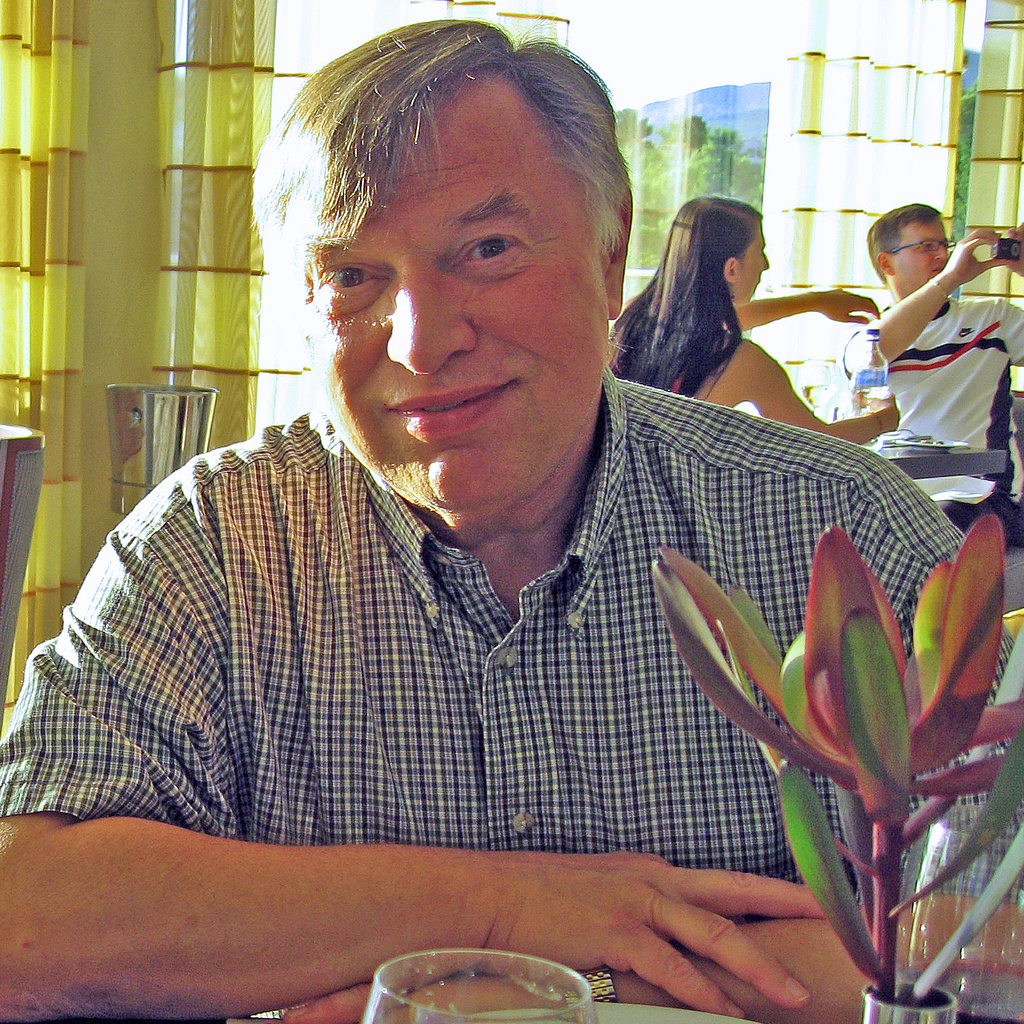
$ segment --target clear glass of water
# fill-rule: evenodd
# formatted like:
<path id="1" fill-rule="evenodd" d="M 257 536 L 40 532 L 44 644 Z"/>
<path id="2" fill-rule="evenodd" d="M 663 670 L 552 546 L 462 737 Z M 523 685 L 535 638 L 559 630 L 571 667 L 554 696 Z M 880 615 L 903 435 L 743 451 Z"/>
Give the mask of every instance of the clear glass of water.
<path id="1" fill-rule="evenodd" d="M 579 973 L 552 961 L 515 953 L 492 950 L 462 949 L 437 949 L 407 954 L 385 962 L 376 971 L 362 1024 L 473 1024 L 478 1021 L 490 1024 L 597 1024 L 590 985 Z"/>
<path id="2" fill-rule="evenodd" d="M 973 939 L 964 946 L 939 983 L 957 997 L 959 1006 L 957 1019 L 961 1024 L 991 1022 L 1024 1021 L 1024 886 L 1019 878 L 993 915 Z M 1018 813 L 1007 829 L 963 872 L 908 909 L 901 921 L 900 979 L 911 984 L 932 960 L 971 908 L 999 864 L 1023 821 Z M 922 841 L 909 852 L 905 875 L 905 894 L 918 891 L 948 863 L 964 843 L 978 808 L 957 805 L 929 829 Z"/>
<path id="3" fill-rule="evenodd" d="M 836 363 L 826 360 L 810 359 L 802 362 L 797 371 L 797 388 L 802 398 L 819 419 L 829 422 L 834 420 L 839 398 L 839 383 Z"/>

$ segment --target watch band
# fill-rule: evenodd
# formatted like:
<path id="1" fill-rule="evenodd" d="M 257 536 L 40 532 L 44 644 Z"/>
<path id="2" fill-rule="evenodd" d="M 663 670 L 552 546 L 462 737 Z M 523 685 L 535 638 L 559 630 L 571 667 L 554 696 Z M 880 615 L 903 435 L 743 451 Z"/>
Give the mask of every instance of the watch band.
<path id="1" fill-rule="evenodd" d="M 617 1002 L 617 997 L 612 977 L 610 971 L 607 967 L 602 966 L 594 969 L 580 972 L 591 986 L 593 1001 L 598 1002 Z"/>

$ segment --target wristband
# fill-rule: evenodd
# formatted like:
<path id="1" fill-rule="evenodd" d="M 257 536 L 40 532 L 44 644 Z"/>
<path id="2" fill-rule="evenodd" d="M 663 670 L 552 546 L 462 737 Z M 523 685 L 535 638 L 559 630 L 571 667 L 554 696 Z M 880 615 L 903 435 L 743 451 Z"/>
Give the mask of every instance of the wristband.
<path id="1" fill-rule="evenodd" d="M 948 300 L 950 293 L 945 291 L 945 289 L 941 286 L 936 278 L 931 278 L 927 283 L 928 285 L 932 285 L 938 289 L 944 298 Z"/>
<path id="2" fill-rule="evenodd" d="M 612 977 L 610 971 L 607 967 L 602 966 L 591 970 L 579 972 L 587 980 L 591 987 L 592 997 L 595 1002 L 618 1002 Z"/>

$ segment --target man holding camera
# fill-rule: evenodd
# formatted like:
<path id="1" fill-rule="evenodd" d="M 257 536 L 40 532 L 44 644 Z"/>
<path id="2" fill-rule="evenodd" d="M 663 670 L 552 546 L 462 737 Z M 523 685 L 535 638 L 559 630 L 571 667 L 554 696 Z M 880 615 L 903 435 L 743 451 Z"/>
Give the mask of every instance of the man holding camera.
<path id="1" fill-rule="evenodd" d="M 1007 451 L 1005 471 L 991 477 L 995 489 L 981 503 L 945 502 L 943 511 L 964 531 L 982 513 L 994 511 L 1004 523 L 1007 545 L 1024 546 L 1024 516 L 1020 504 L 1024 472 L 1013 424 L 1009 365 L 1024 365 L 1024 310 L 1000 297 L 954 299 L 951 293 L 993 267 L 1004 266 L 1024 275 L 1020 246 L 1024 224 L 1002 239 L 991 229 L 976 229 L 957 244 L 947 241 L 940 211 L 925 204 L 911 204 L 887 212 L 874 223 L 868 233 L 868 247 L 874 267 L 896 301 L 881 317 L 881 348 L 890 362 L 890 384 L 901 413 L 900 425 L 914 433 L 966 441 L 973 446 Z M 982 260 L 975 254 L 979 246 L 991 247 L 991 258 Z"/>

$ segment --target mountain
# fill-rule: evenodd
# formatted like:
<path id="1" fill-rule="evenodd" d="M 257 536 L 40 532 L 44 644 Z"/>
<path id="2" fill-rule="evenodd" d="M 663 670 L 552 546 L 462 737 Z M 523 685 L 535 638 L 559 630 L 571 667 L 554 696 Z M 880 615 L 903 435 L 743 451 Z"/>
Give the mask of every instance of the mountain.
<path id="1" fill-rule="evenodd" d="M 724 127 L 734 129 L 749 143 L 763 145 L 767 134 L 770 82 L 758 82 L 742 85 L 722 85 L 705 88 L 686 95 L 647 104 L 640 109 L 640 116 L 647 119 L 653 126 L 658 127 L 671 121 L 694 115 L 700 116 L 710 127 Z"/>

